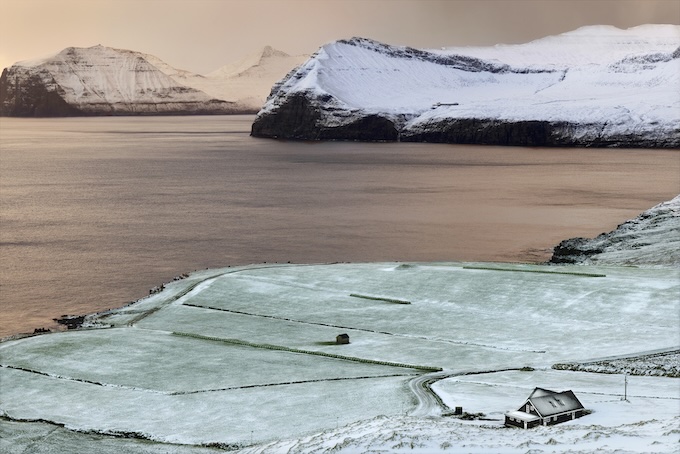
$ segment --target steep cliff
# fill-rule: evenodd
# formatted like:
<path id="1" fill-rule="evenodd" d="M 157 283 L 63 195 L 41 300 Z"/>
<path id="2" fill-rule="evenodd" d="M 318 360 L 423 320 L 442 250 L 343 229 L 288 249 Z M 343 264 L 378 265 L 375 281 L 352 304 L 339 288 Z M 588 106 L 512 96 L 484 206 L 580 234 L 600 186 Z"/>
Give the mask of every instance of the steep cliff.
<path id="1" fill-rule="evenodd" d="M 521 45 L 486 48 L 458 48 L 430 51 L 392 46 L 361 38 L 337 41 L 324 46 L 305 63 L 274 85 L 271 94 L 252 126 L 253 136 L 313 140 L 388 140 L 540 146 L 651 147 L 680 147 L 680 36 L 680 25 L 645 25 L 625 30 L 602 26 L 590 27 Z"/>

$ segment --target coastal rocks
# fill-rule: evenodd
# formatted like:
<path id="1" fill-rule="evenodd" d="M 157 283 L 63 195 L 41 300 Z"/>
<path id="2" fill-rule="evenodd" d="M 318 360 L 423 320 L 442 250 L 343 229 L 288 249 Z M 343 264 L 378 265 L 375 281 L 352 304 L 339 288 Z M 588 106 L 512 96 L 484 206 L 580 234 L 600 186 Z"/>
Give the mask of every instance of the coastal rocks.
<path id="1" fill-rule="evenodd" d="M 275 115 L 258 116 L 253 123 L 251 131 L 253 136 L 272 138 L 307 140 L 346 140 L 369 141 L 396 141 L 399 134 L 397 128 L 393 122 L 382 116 L 373 114 L 363 115 L 353 112 L 346 112 L 332 105 L 330 96 L 323 97 L 317 97 L 310 93 L 294 93 L 277 107 Z"/>
<path id="2" fill-rule="evenodd" d="M 579 238 L 573 238 L 565 240 L 555 247 L 553 254 L 549 262 L 556 264 L 595 264 L 628 265 L 655 265 L 676 266 L 680 265 L 680 195 L 669 201 L 660 204 L 644 212 L 635 218 L 625 222 L 609 233 L 603 233 L 593 239 Z"/>
<path id="3" fill-rule="evenodd" d="M 604 252 L 604 247 L 591 239 L 578 237 L 564 240 L 555 247 L 550 262 L 558 264 L 565 263 L 573 264 L 574 263 L 581 263 L 593 256 Z M 602 234 L 602 235 L 606 236 L 608 234 Z"/>
<path id="4" fill-rule="evenodd" d="M 24 77 L 20 85 L 15 68 L 4 69 L 0 78 L 0 116 L 31 117 L 62 116 L 73 116 L 83 114 L 80 110 L 65 101 L 63 91 L 49 74 L 29 74 Z"/>
<path id="5" fill-rule="evenodd" d="M 607 124 L 585 124 L 531 120 L 522 120 L 518 121 L 489 118 L 452 118 L 417 124 L 408 124 L 398 138 L 403 142 L 420 142 L 518 146 L 541 147 L 609 147 L 632 148 L 680 148 L 680 133 L 673 132 L 661 139 L 652 131 L 648 134 L 619 134 L 615 132 L 605 133 Z"/>
<path id="6" fill-rule="evenodd" d="M 401 136 L 401 141 L 408 142 L 422 142 L 499 145 L 526 146 L 544 146 L 567 145 L 561 142 L 556 134 L 556 126 L 546 121 L 525 121 L 511 122 L 494 119 L 465 118 L 452 120 L 441 120 L 428 123 L 424 125 L 404 131 Z"/>
<path id="7" fill-rule="evenodd" d="M 59 318 L 52 319 L 58 324 L 66 326 L 67 329 L 75 329 L 80 328 L 83 324 L 85 320 L 86 316 L 84 315 L 63 315 Z"/>

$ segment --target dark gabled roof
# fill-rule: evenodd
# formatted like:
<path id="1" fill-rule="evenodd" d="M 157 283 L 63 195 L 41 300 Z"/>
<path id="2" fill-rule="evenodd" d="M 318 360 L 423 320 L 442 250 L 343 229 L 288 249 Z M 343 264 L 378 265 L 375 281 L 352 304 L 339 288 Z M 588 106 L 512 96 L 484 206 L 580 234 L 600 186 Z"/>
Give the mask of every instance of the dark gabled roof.
<path id="1" fill-rule="evenodd" d="M 539 397 L 549 395 L 557 394 L 557 392 L 538 387 L 536 387 L 529 396 L 528 399 L 530 399 L 534 397 Z"/>
<path id="2" fill-rule="evenodd" d="M 585 408 L 571 390 L 562 392 L 549 394 L 545 393 L 533 394 L 537 391 L 535 390 L 527 400 L 531 403 L 537 412 L 542 417 L 547 417 Z"/>

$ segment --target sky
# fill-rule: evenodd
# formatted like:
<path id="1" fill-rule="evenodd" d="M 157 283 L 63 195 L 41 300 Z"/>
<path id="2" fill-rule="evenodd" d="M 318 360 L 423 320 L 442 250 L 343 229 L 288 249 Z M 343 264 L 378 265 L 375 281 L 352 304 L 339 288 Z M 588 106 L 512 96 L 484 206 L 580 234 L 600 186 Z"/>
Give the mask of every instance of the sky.
<path id="1" fill-rule="evenodd" d="M 204 74 L 237 60 L 269 45 L 290 54 L 310 54 L 329 41 L 357 36 L 370 38 L 390 44 L 426 48 L 520 43 L 572 30 L 585 25 L 605 24 L 625 28 L 646 23 L 665 23 L 680 24 L 680 0 L 0 0 L 0 67 L 5 68 L 18 61 L 48 56 L 70 46 L 87 47 L 99 44 L 153 54 L 174 67 Z"/>

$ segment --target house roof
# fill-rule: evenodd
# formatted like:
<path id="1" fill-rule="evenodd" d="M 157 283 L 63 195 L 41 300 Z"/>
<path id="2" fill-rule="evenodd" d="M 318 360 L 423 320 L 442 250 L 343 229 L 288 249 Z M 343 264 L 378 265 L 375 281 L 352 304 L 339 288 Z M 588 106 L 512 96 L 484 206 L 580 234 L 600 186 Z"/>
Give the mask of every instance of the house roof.
<path id="1" fill-rule="evenodd" d="M 543 417 L 551 416 L 585 408 L 571 390 L 562 392 L 549 394 L 539 393 L 536 395 L 532 394 L 527 400 L 531 403 L 539 415 Z"/>
<path id="2" fill-rule="evenodd" d="M 505 413 L 505 416 L 510 417 L 521 420 L 522 421 L 530 422 L 535 421 L 540 419 L 540 417 L 532 414 L 521 411 L 510 411 Z"/>
<path id="3" fill-rule="evenodd" d="M 557 392 L 555 391 L 550 390 L 538 387 L 537 386 L 529 396 L 528 399 L 530 399 L 534 397 L 539 397 L 549 395 L 557 394 Z"/>

